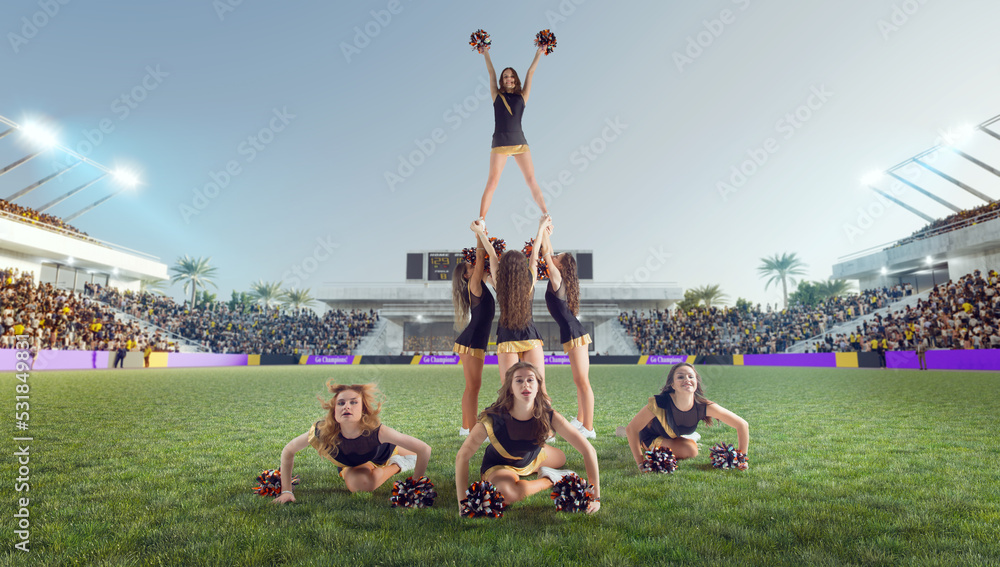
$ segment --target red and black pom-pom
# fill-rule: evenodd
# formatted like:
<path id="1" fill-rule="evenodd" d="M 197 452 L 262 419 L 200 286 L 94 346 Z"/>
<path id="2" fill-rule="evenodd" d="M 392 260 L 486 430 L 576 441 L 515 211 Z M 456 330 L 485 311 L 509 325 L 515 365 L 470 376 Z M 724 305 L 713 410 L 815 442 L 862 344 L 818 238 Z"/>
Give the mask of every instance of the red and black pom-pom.
<path id="1" fill-rule="evenodd" d="M 432 506 L 437 493 L 433 485 L 425 475 L 414 480 L 412 476 L 403 481 L 397 481 L 393 484 L 392 495 L 389 497 L 393 507 L 416 508 L 424 508 Z"/>
<path id="2" fill-rule="evenodd" d="M 466 491 L 466 499 L 461 501 L 461 515 L 465 517 L 481 517 L 498 518 L 502 517 L 505 508 L 504 497 L 498 489 L 488 481 L 480 481 L 472 484 Z"/>
<path id="3" fill-rule="evenodd" d="M 547 263 L 541 255 L 538 256 L 537 273 L 539 280 L 547 280 L 549 277 L 549 272 Z M 527 241 L 522 249 L 523 254 L 530 259 L 534 244 L 534 238 Z"/>
<path id="4" fill-rule="evenodd" d="M 645 452 L 645 459 L 640 468 L 645 472 L 674 473 L 677 468 L 677 461 L 671 449 L 658 446 L 656 446 Z"/>
<path id="5" fill-rule="evenodd" d="M 595 501 L 594 486 L 587 483 L 576 474 L 572 473 L 565 476 L 552 487 L 551 497 L 554 501 L 557 511 L 574 512 L 585 512 L 591 502 Z"/>
<path id="6" fill-rule="evenodd" d="M 711 449 L 710 454 L 711 463 L 713 467 L 721 469 L 734 469 L 745 470 L 748 468 L 747 455 L 736 450 L 732 444 L 716 443 Z"/>
<path id="7" fill-rule="evenodd" d="M 481 53 L 485 50 L 488 50 L 491 45 L 491 40 L 489 34 L 480 28 L 470 36 L 470 44 L 475 51 Z"/>
<path id="8" fill-rule="evenodd" d="M 259 485 L 251 489 L 260 496 L 277 496 L 281 494 L 282 488 L 280 469 L 276 470 L 267 469 L 261 472 L 256 479 Z M 291 481 L 291 485 L 295 486 L 300 483 L 300 479 L 299 475 L 295 475 Z"/>
<path id="9" fill-rule="evenodd" d="M 496 256 L 499 258 L 507 248 L 505 242 L 502 238 L 490 237 L 489 240 L 494 249 Z M 476 252 L 477 248 L 464 248 L 462 251 L 465 262 L 474 266 L 477 258 Z M 490 274 L 490 262 L 489 255 L 485 258 L 484 272 L 486 275 Z"/>
<path id="10" fill-rule="evenodd" d="M 546 50 L 546 55 L 551 54 L 554 50 L 557 43 L 555 35 L 548 28 L 537 33 L 534 41 L 535 47 L 544 47 Z"/>

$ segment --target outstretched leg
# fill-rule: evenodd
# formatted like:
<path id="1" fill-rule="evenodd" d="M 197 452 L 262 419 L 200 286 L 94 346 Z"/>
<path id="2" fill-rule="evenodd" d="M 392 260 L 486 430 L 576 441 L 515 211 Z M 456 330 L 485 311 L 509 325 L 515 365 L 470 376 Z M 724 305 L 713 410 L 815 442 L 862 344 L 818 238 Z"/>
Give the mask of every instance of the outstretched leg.
<path id="1" fill-rule="evenodd" d="M 577 393 L 578 405 L 577 420 L 581 422 L 587 430 L 593 431 L 594 427 L 593 421 L 594 411 L 594 395 L 589 380 L 589 356 L 588 345 L 574 347 L 568 354 L 570 361 L 572 374 Z"/>
<path id="2" fill-rule="evenodd" d="M 508 156 L 504 154 L 491 153 L 489 163 L 489 174 L 486 186 L 481 201 L 480 217 L 485 219 L 491 203 L 493 194 L 498 184 L 502 172 L 506 163 Z"/>
<path id="3" fill-rule="evenodd" d="M 535 202 L 539 207 L 543 214 L 548 214 L 543 194 L 536 180 L 530 150 L 523 153 L 514 155 L 515 160 L 521 170 L 528 185 L 532 196 Z"/>
<path id="4" fill-rule="evenodd" d="M 480 359 L 469 354 L 460 354 L 465 380 L 465 388 L 462 400 L 462 428 L 466 429 L 470 429 L 475 425 L 478 412 L 478 399 L 481 386 L 484 360 Z"/>

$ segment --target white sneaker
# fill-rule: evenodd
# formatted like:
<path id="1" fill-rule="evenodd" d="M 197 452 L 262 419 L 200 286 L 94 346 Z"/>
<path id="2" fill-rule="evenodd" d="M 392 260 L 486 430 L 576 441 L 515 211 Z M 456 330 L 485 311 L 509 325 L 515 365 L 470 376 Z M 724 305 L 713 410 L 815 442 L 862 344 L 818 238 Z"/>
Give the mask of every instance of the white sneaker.
<path id="1" fill-rule="evenodd" d="M 539 478 L 545 478 L 550 480 L 555 486 L 562 478 L 571 474 L 575 474 L 574 471 L 566 469 L 566 470 L 555 469 L 543 466 L 539 468 L 538 473 Z"/>
<path id="2" fill-rule="evenodd" d="M 583 425 L 575 416 L 572 421 L 570 423 L 571 426 L 579 430 L 583 427 Z"/>
<path id="3" fill-rule="evenodd" d="M 546 439 L 546 443 L 553 443 L 556 441 L 556 437 L 554 434 Z"/>
<path id="4" fill-rule="evenodd" d="M 680 435 L 682 436 L 679 436 L 684 438 L 689 439 L 697 443 L 700 439 L 701 435 L 696 431 L 691 434 L 687 435 Z"/>
<path id="5" fill-rule="evenodd" d="M 581 425 L 582 426 L 578 428 L 582 435 L 587 439 L 595 439 L 597 436 L 595 431 L 587 429 Z"/>
<path id="6" fill-rule="evenodd" d="M 459 436 L 462 437 L 466 437 L 470 434 L 470 430 L 465 428 L 460 428 L 459 431 Z"/>
<path id="7" fill-rule="evenodd" d="M 387 464 L 395 464 L 399 466 L 401 470 L 400 472 L 406 472 L 414 469 L 416 464 L 417 459 L 416 455 L 399 455 L 397 454 L 388 459 Z"/>

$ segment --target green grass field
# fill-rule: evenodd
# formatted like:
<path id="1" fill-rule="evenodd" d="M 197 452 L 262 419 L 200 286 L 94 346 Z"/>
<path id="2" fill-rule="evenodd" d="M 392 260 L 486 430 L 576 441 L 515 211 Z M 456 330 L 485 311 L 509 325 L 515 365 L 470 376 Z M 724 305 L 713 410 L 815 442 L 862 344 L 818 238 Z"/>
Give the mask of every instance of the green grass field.
<path id="1" fill-rule="evenodd" d="M 994 447 L 1000 383 L 997 373 L 919 372 L 848 369 L 820 370 L 701 366 L 708 396 L 748 420 L 752 429 L 749 471 L 715 471 L 708 463 L 708 448 L 717 441 L 735 442 L 735 431 L 725 426 L 700 427 L 702 454 L 682 463 L 674 475 L 638 474 L 624 439 L 614 437 L 614 427 L 625 424 L 663 384 L 667 367 L 593 366 L 590 373 L 597 401 L 596 440 L 602 475 L 602 509 L 594 516 L 557 514 L 546 492 L 509 507 L 502 520 L 460 519 L 453 493 L 462 375 L 458 367 L 361 366 L 320 368 L 303 366 L 181 370 L 38 372 L 30 376 L 30 493 L 15 493 L 14 421 L 14 375 L 0 378 L 9 424 L 2 484 L 4 565 L 514 565 L 1000 565 L 1000 470 Z M 387 397 L 382 421 L 428 442 L 434 450 L 428 473 L 440 493 L 434 509 L 403 511 L 389 507 L 389 482 L 372 495 L 349 495 L 331 464 L 308 448 L 297 455 L 295 472 L 302 476 L 295 504 L 277 507 L 249 491 L 260 469 L 277 467 L 282 446 L 321 416 L 316 398 L 329 376 L 346 383 L 377 381 Z M 575 412 L 575 395 L 568 368 L 549 367 L 548 388 L 557 410 L 570 418 Z M 30 497 L 30 554 L 14 550 L 16 497 Z M 499 376 L 488 367 L 479 407 L 494 400 Z M 570 467 L 583 474 L 582 457 L 561 440 Z"/>

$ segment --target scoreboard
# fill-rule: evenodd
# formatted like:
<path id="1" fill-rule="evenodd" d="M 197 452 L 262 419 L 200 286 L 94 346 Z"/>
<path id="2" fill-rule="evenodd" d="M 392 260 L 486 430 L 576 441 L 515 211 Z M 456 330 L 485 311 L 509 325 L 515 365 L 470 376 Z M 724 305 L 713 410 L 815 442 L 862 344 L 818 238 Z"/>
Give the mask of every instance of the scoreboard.
<path id="1" fill-rule="evenodd" d="M 406 277 L 407 281 L 442 282 L 451 281 L 453 272 L 456 266 L 465 260 L 462 252 L 432 251 L 426 252 L 407 252 Z M 580 280 L 593 280 L 593 251 L 581 251 L 569 250 L 577 260 L 577 269 Z"/>
<path id="2" fill-rule="evenodd" d="M 428 252 L 427 257 L 427 281 L 451 281 L 455 267 L 464 261 L 463 254 L 450 252 Z"/>

